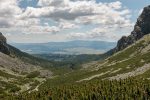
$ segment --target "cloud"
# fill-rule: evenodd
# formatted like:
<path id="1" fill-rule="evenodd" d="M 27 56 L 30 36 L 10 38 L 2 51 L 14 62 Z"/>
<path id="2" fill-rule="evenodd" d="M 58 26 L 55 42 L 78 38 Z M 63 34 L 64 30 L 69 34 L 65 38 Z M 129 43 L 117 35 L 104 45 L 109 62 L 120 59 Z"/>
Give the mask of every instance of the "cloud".
<path id="1" fill-rule="evenodd" d="M 93 30 L 82 33 L 72 33 L 68 35 L 69 40 L 70 39 L 74 39 L 87 40 L 87 39 L 90 40 L 101 40 L 114 41 L 119 38 L 120 38 L 120 36 L 114 33 L 113 32 L 115 31 L 110 29 L 106 28 L 101 29 L 103 28 L 94 28 Z"/>
<path id="2" fill-rule="evenodd" d="M 0 27 L 10 27 L 15 24 L 14 20 L 16 16 L 22 13 L 22 9 L 19 7 L 18 6 L 19 2 L 16 0 L 0 0 Z"/>
<path id="3" fill-rule="evenodd" d="M 130 14 L 130 10 L 128 9 L 123 9 L 121 2 L 119 1 L 114 2 L 110 3 L 97 3 L 93 0 L 78 0 L 74 1 L 64 0 L 39 0 L 38 5 L 42 5 L 42 7 L 38 8 L 28 7 L 26 10 L 20 17 L 25 18 L 48 18 L 52 19 L 56 21 L 65 20 L 75 20 L 81 24 L 95 23 L 108 24 L 114 24 L 121 23 L 128 24 L 125 22 L 129 22 L 128 25 L 130 22 L 129 18 Z"/>
<path id="4" fill-rule="evenodd" d="M 117 2 L 108 3 L 108 6 L 114 9 L 118 9 L 122 8 L 122 3 L 119 1 L 115 1 Z"/>
<path id="5" fill-rule="evenodd" d="M 70 30 L 69 32 L 65 32 L 67 37 L 67 38 L 78 39 L 76 38 L 91 39 L 109 39 L 113 38 L 115 39 L 119 37 L 121 35 L 116 34 L 116 31 L 118 31 L 121 29 L 126 30 L 130 30 L 131 26 L 133 25 L 130 19 L 131 15 L 131 11 L 123 6 L 121 2 L 119 1 L 112 2 L 108 3 L 103 3 L 101 2 L 97 3 L 96 0 L 39 0 L 35 6 L 31 7 L 22 8 L 19 6 L 20 0 L 0 0 L 0 31 L 14 34 L 15 33 L 22 34 L 20 33 L 35 34 L 40 34 L 44 33 L 49 34 L 58 34 L 63 31 Z M 88 28 L 82 29 L 82 26 L 93 26 L 95 25 L 97 26 L 89 30 Z M 77 32 L 78 33 L 70 31 L 74 29 L 76 29 L 75 28 L 79 31 Z M 49 20 L 53 22 L 58 23 L 53 25 Z M 44 22 L 43 19 L 48 20 L 47 22 Z"/>
<path id="6" fill-rule="evenodd" d="M 36 18 L 23 18 L 22 16 L 22 18 L 19 16 L 23 15 L 23 9 L 19 7 L 19 2 L 21 1 L 15 0 L 0 0 L 0 29 L 1 31 L 11 33 L 9 32 L 14 33 L 15 33 L 15 32 L 19 34 L 24 33 L 53 33 L 59 32 L 59 28 L 55 26 L 42 26 L 41 23 L 40 19 Z M 33 7 L 28 7 L 28 9 L 26 9 L 27 13 L 31 14 L 32 16 L 32 14 L 29 12 L 35 8 L 31 9 Z"/>
<path id="7" fill-rule="evenodd" d="M 50 18 L 55 20 L 61 20 L 61 19 L 64 19 L 64 20 L 73 20 L 81 16 L 88 16 L 88 15 L 93 15 L 94 14 L 94 8 L 92 6 L 91 3 L 94 3 L 94 2 L 88 1 L 88 2 L 87 1 L 77 1 L 77 2 L 71 2 L 71 1 L 61 0 L 61 2 L 60 2 L 60 0 L 50 0 L 50 1 L 49 0 L 39 0 L 38 5 L 42 5 L 42 7 L 39 8 L 27 7 L 27 9 L 25 11 L 20 17 L 22 17 L 22 18 L 40 18 L 40 17 L 44 17 L 44 18 Z M 44 2 L 44 4 L 43 3 L 41 4 L 41 2 Z M 53 3 L 56 3 L 56 4 L 53 4 Z M 61 5 L 61 3 L 64 3 Z M 59 3 L 57 3 L 58 1 Z M 58 4 L 58 5 L 55 5 Z M 67 3 L 67 2 L 69 2 Z M 45 4 L 47 4 L 45 5 Z M 49 5 L 49 6 L 48 5 Z M 58 5 L 59 5 L 59 6 Z M 57 6 L 58 6 L 58 7 Z"/>
<path id="8" fill-rule="evenodd" d="M 79 26 L 74 24 L 70 22 L 65 20 L 61 20 L 60 25 L 59 23 L 59 28 L 62 29 L 68 29 L 79 28 Z"/>
<path id="9" fill-rule="evenodd" d="M 62 6 L 66 4 L 68 0 L 39 0 L 38 5 L 41 6 Z"/>
<path id="10" fill-rule="evenodd" d="M 54 26 L 32 26 L 32 27 L 25 29 L 24 32 L 30 34 L 39 34 L 50 33 L 55 34 L 55 33 L 60 31 L 60 29 L 58 27 Z"/>
<path id="11" fill-rule="evenodd" d="M 128 35 L 130 34 L 130 30 L 132 30 L 132 27 L 128 28 L 124 28 L 127 26 L 125 26 L 122 28 L 117 25 L 114 25 L 110 26 L 105 26 L 97 27 L 89 31 L 83 32 L 73 32 L 67 35 L 67 38 L 70 39 L 77 40 L 75 39 L 79 40 L 77 39 L 84 40 L 97 40 L 110 41 L 114 41 L 118 40 L 121 36 Z"/>

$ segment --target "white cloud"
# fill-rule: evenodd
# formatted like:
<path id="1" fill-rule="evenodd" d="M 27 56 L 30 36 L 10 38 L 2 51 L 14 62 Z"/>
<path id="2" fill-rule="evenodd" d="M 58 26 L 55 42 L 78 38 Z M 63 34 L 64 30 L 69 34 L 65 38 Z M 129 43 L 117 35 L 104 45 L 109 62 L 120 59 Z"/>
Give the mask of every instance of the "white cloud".
<path id="1" fill-rule="evenodd" d="M 69 2 L 69 0 L 39 0 L 38 5 L 41 6 L 63 6 Z"/>
<path id="2" fill-rule="evenodd" d="M 58 27 L 54 26 L 32 26 L 24 30 L 25 33 L 36 34 L 40 34 L 49 33 L 53 33 L 53 34 L 60 31 L 60 29 Z"/>
<path id="3" fill-rule="evenodd" d="M 39 17 L 45 18 L 49 18 L 58 21 L 63 20 L 75 20 L 81 24 L 93 23 L 110 24 L 118 24 L 116 23 L 128 24 L 126 23 L 127 21 L 129 25 L 131 23 L 129 19 L 130 13 L 131 12 L 127 9 L 123 9 L 121 2 L 118 1 L 110 3 L 98 3 L 98 4 L 93 0 L 81 0 L 83 1 L 78 0 L 73 2 L 74 1 L 64 0 L 39 0 L 38 4 L 43 4 L 43 6 L 39 8 L 28 7 L 24 13 L 19 17 L 24 18 L 41 18 Z M 59 4 L 59 6 L 55 5 L 58 4 Z M 54 5 L 50 5 L 51 3 Z M 64 3 L 63 4 L 63 5 L 60 4 Z M 57 3 L 55 4 L 52 3 Z"/>
<path id="4" fill-rule="evenodd" d="M 0 27 L 10 27 L 14 25 L 15 24 L 14 20 L 16 16 L 22 13 L 22 9 L 18 7 L 18 1 L 16 0 L 0 0 Z"/>
<path id="5" fill-rule="evenodd" d="M 89 31 L 83 32 L 82 33 L 78 32 L 77 33 L 73 32 L 69 34 L 68 34 L 67 38 L 69 39 L 73 39 L 88 40 L 97 40 L 110 41 L 114 41 L 118 40 L 121 36 L 125 35 L 129 35 L 130 34 L 130 30 L 132 30 L 132 27 L 128 27 L 128 25 L 126 26 L 118 26 L 118 24 L 114 24 L 116 25 L 108 25 L 110 26 L 106 25 L 99 27 L 97 27 Z M 129 28 L 126 28 L 127 27 Z"/>
<path id="6" fill-rule="evenodd" d="M 88 31 L 84 33 L 72 33 L 68 35 L 69 40 L 70 39 L 74 39 L 87 40 L 87 39 L 90 40 L 103 40 L 107 41 L 105 40 L 110 41 L 114 41 L 119 38 L 121 37 L 117 34 L 113 33 L 115 30 L 110 29 L 105 27 L 106 28 L 96 28 L 88 32 Z"/>
<path id="7" fill-rule="evenodd" d="M 81 32 L 73 33 L 66 33 L 65 37 L 66 36 L 69 38 L 76 38 L 93 39 L 97 38 L 102 39 L 109 39 L 113 38 L 115 39 L 119 37 L 119 35 L 114 32 L 121 30 L 119 29 L 124 28 L 124 30 L 129 30 L 133 24 L 131 23 L 130 19 L 131 15 L 131 11 L 128 9 L 123 7 L 122 3 L 119 1 L 107 3 L 101 3 L 103 2 L 98 3 L 97 4 L 95 0 L 39 0 L 36 7 L 28 7 L 24 9 L 20 8 L 19 5 L 20 0 L 0 0 L 0 31 L 10 33 L 20 33 L 37 34 L 48 33 L 46 34 L 55 33 L 60 33 L 60 31 L 69 30 L 76 28 Z M 83 26 L 84 25 L 91 25 L 91 26 L 95 25 L 100 26 L 90 30 L 88 30 L 89 32 L 85 32 L 86 30 L 82 29 L 80 30 L 81 26 Z M 45 19 L 52 20 L 58 23 L 55 25 L 51 25 L 50 22 L 43 22 L 42 18 L 43 19 Z"/>
<path id="8" fill-rule="evenodd" d="M 42 17 L 49 18 L 56 20 L 64 19 L 67 20 L 73 20 L 77 18 L 77 17 L 84 16 L 93 15 L 94 13 L 94 8 L 92 6 L 94 5 L 90 4 L 95 2 L 87 1 L 82 1 L 72 2 L 68 2 L 66 6 L 65 3 L 66 2 L 68 1 L 62 0 L 61 1 L 60 3 L 56 3 L 55 6 L 53 3 L 53 5 L 49 5 L 49 4 L 49 3 L 58 1 L 58 0 L 54 1 L 56 0 L 42 0 L 40 1 L 38 2 L 45 2 L 45 4 L 47 4 L 50 6 L 45 5 L 45 7 L 43 3 L 43 7 L 38 8 L 28 7 L 27 7 L 26 11 L 19 17 L 28 18 L 38 18 Z M 60 5 L 61 2 L 63 2 L 64 5 Z M 59 5 L 58 8 L 56 4 L 57 4 Z"/>
<path id="9" fill-rule="evenodd" d="M 108 6 L 114 9 L 118 9 L 122 8 L 122 3 L 120 1 L 116 1 L 116 2 L 109 3 Z"/>
<path id="10" fill-rule="evenodd" d="M 65 20 L 61 20 L 60 25 L 59 23 L 59 28 L 62 29 L 69 29 L 78 28 L 80 27 L 76 25 L 71 22 Z"/>

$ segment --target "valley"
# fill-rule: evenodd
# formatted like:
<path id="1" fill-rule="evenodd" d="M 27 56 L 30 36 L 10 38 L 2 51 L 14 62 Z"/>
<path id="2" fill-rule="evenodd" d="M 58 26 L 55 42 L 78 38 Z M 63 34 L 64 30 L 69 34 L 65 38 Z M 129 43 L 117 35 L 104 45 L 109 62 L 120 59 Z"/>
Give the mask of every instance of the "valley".
<path id="1" fill-rule="evenodd" d="M 0 31 L 0 100 L 149 100 L 150 98 L 150 6 L 146 6 L 143 10 L 141 14 L 138 18 L 133 30 L 130 35 L 126 36 L 122 36 L 117 43 L 113 42 L 99 41 L 88 41 L 80 40 L 64 42 L 58 42 L 36 43 L 7 43 L 7 38 Z"/>

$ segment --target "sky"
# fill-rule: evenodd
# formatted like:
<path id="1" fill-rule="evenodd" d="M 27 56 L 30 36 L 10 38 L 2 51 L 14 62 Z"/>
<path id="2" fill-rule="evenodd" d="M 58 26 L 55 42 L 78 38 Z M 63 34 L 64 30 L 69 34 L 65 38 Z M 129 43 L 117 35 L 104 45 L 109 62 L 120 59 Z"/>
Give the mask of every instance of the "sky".
<path id="1" fill-rule="evenodd" d="M 38 43 L 51 42 L 70 41 L 74 40 L 105 41 L 111 41 L 115 42 L 124 35 L 129 35 L 133 29 L 135 23 L 138 17 L 141 13 L 144 7 L 150 5 L 150 0 L 0 0 L 0 30 L 7 38 L 8 42 L 23 43 Z"/>

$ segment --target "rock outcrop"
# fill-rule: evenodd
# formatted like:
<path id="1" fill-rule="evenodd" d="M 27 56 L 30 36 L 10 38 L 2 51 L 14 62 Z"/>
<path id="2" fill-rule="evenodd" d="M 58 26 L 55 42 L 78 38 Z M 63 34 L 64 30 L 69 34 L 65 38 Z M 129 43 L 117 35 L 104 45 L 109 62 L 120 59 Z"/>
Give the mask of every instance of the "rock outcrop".
<path id="1" fill-rule="evenodd" d="M 6 39 L 0 31 L 0 52 L 1 52 L 8 55 L 10 54 L 9 48 L 7 44 L 7 40 Z"/>
<path id="2" fill-rule="evenodd" d="M 124 36 L 118 41 L 116 48 L 115 48 L 112 50 L 110 51 L 114 53 L 119 51 L 122 50 L 128 46 L 132 44 L 136 41 L 143 37 L 145 35 L 150 33 L 150 5 L 144 8 L 142 13 L 137 20 L 136 25 L 135 23 L 134 29 L 128 37 Z"/>

